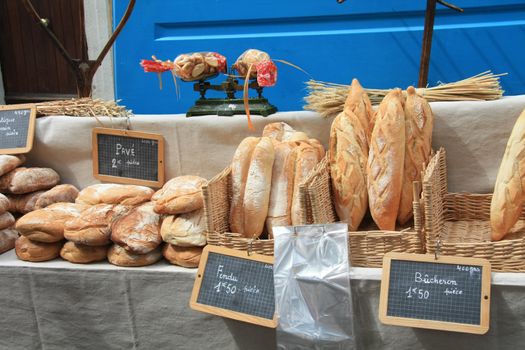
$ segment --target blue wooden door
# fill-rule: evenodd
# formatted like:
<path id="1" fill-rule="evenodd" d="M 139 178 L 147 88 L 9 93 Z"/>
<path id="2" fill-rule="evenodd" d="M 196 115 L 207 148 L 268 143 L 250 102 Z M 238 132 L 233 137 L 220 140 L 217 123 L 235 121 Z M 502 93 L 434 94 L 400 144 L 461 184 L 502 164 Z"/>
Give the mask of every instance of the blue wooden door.
<path id="1" fill-rule="evenodd" d="M 164 89 L 160 92 L 156 75 L 143 73 L 138 61 L 154 55 L 161 59 L 174 59 L 179 53 L 200 51 L 216 51 L 226 56 L 230 66 L 245 49 L 257 48 L 268 52 L 273 58 L 287 60 L 305 69 L 317 80 L 342 83 L 348 83 L 356 76 L 365 87 L 376 88 L 406 87 L 417 82 L 426 0 L 405 1 L 351 0 L 339 5 L 335 0 L 237 1 L 213 0 L 138 0 L 133 14 L 117 41 L 115 49 L 115 71 L 116 97 L 136 113 L 184 113 L 199 96 L 192 89 L 192 83 L 180 83 L 181 91 L 180 99 L 176 98 L 175 89 L 169 75 L 164 75 Z M 525 94 L 525 0 L 454 0 L 455 4 L 466 9 L 463 15 L 438 5 L 428 84 L 456 81 L 490 69 L 494 72 L 509 72 L 508 76 L 501 78 L 507 94 Z M 277 86 L 265 90 L 264 95 L 282 111 L 302 109 L 306 89 L 304 83 L 310 77 L 288 66 L 277 63 L 279 68 Z M 114 22 L 121 18 L 128 0 L 114 0 Z M 218 83 L 224 78 L 218 77 L 213 82 Z"/>

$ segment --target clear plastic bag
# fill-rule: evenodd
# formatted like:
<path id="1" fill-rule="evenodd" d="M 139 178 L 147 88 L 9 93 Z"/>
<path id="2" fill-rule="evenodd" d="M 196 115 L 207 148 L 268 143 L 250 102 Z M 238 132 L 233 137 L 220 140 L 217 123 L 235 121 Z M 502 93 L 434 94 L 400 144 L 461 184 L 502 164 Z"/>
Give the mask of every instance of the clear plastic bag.
<path id="1" fill-rule="evenodd" d="M 227 69 L 227 63 L 225 57 L 215 52 L 198 52 L 194 53 L 181 54 L 174 60 L 174 72 L 176 76 L 185 81 L 191 81 L 204 80 L 215 76 L 220 73 L 226 73 Z"/>
<path id="2" fill-rule="evenodd" d="M 277 345 L 278 350 L 327 349 L 355 349 L 352 313 L 352 302 L 349 275 L 348 244 L 347 224 L 341 224 L 314 225 L 291 227 L 274 227 L 275 243 L 274 281 L 275 285 L 276 311 L 278 316 Z"/>

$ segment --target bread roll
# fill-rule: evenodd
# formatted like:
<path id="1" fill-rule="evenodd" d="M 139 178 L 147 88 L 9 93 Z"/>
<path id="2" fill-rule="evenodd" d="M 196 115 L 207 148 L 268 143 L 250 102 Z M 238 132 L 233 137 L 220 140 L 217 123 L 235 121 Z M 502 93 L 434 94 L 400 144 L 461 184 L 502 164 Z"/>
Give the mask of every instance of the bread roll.
<path id="1" fill-rule="evenodd" d="M 15 243 L 15 250 L 17 257 L 21 260 L 33 262 L 41 262 L 55 259 L 59 256 L 60 252 L 63 242 L 61 241 L 53 243 L 47 243 L 39 242 L 31 240 L 24 236 L 20 236 Z"/>
<path id="2" fill-rule="evenodd" d="M 187 175 L 173 178 L 166 183 L 160 190 L 156 192 L 152 198 L 155 202 L 155 211 L 160 214 L 178 214 L 190 212 L 199 209 L 203 208 L 202 186 L 208 181 L 200 176 Z"/>
<path id="3" fill-rule="evenodd" d="M 10 212 L 5 212 L 2 214 L 0 214 L 0 230 L 13 226 L 15 222 L 15 218 L 13 216 Z"/>
<path id="4" fill-rule="evenodd" d="M 111 222 L 131 210 L 132 206 L 128 206 L 105 204 L 97 204 L 85 210 L 81 216 L 72 219 L 65 222 L 64 231 L 64 237 L 68 240 L 84 245 L 93 246 L 101 246 L 111 243 L 110 237 L 111 235 Z"/>
<path id="5" fill-rule="evenodd" d="M 154 202 L 148 202 L 132 209 L 126 214 L 114 221 L 111 226 L 111 240 L 116 243 L 135 254 L 146 254 L 154 250 L 161 244 L 162 240 L 160 233 L 160 215 L 154 212 Z"/>
<path id="6" fill-rule="evenodd" d="M 63 259 L 73 263 L 78 263 L 83 264 L 101 261 L 105 260 L 107 256 L 108 246 L 88 246 L 71 242 L 66 242 L 60 251 L 60 255 Z"/>
<path id="7" fill-rule="evenodd" d="M 232 191 L 232 195 L 230 207 L 230 214 L 229 218 L 230 230 L 233 232 L 242 233 L 244 229 L 243 205 L 246 182 L 251 159 L 254 150 L 259 141 L 259 138 L 253 137 L 246 137 L 239 145 L 234 155 L 231 166 Z"/>
<path id="8" fill-rule="evenodd" d="M 286 123 L 282 122 L 271 123 L 266 125 L 263 130 L 262 135 L 264 137 L 269 137 L 272 139 L 279 141 L 284 141 L 289 140 L 291 136 L 295 131 L 291 126 Z"/>
<path id="9" fill-rule="evenodd" d="M 163 250 L 163 255 L 171 264 L 178 265 L 184 267 L 190 268 L 194 268 L 198 267 L 202 253 L 203 247 L 182 247 L 174 245 L 169 244 L 165 244 Z"/>
<path id="10" fill-rule="evenodd" d="M 417 95 L 414 88 L 411 85 L 407 90 L 407 97 L 404 108 L 405 118 L 405 150 L 403 178 L 401 196 L 397 220 L 402 226 L 413 216 L 413 181 L 421 181 L 421 173 L 428 162 L 430 157 L 433 125 L 433 118 L 432 111 L 428 102 L 424 98 Z"/>
<path id="11" fill-rule="evenodd" d="M 300 194 L 299 190 L 300 186 L 317 164 L 319 161 L 318 156 L 318 152 L 315 147 L 312 146 L 307 143 L 301 143 L 297 149 L 297 154 L 294 178 L 294 187 L 292 201 L 291 214 L 292 226 L 306 224 L 301 217 L 301 209 Z"/>
<path id="12" fill-rule="evenodd" d="M 37 201 L 46 191 L 42 190 L 44 191 L 39 191 L 26 194 L 17 195 L 13 194 L 8 195 L 9 203 L 9 211 L 14 213 L 18 213 L 25 214 L 35 210 L 35 206 Z"/>
<path id="13" fill-rule="evenodd" d="M 8 228 L 0 230 L 0 254 L 12 249 L 15 247 L 15 242 L 18 237 L 18 233 L 15 229 L 11 228 Z"/>
<path id="14" fill-rule="evenodd" d="M 61 184 L 63 185 L 58 185 L 47 191 L 40 196 L 38 198 L 35 203 L 35 209 L 41 209 L 55 203 L 74 203 L 76 198 L 79 193 L 78 189 L 74 186 L 69 184 Z"/>
<path id="15" fill-rule="evenodd" d="M 163 220 L 161 228 L 161 235 L 164 242 L 180 246 L 204 246 L 206 243 L 206 227 L 204 217 L 204 210 L 200 209 L 195 211 L 177 216 L 168 216 Z"/>
<path id="16" fill-rule="evenodd" d="M 372 135 L 367 166 L 367 183 L 369 198 L 369 204 L 372 217 L 381 230 L 394 230 L 399 207 L 402 187 L 405 149 L 405 120 L 403 108 L 403 98 L 400 89 L 395 89 L 388 93 L 379 106 Z"/>
<path id="17" fill-rule="evenodd" d="M 373 121 L 374 112 L 368 95 L 362 87 L 357 79 L 353 79 L 352 82 L 349 93 L 345 102 L 344 111 L 349 115 L 351 111 L 355 117 L 356 116 L 359 127 L 355 129 L 359 132 L 358 136 L 362 144 L 364 143 L 363 136 L 366 138 L 366 144 L 369 144 L 374 122 Z M 361 131 L 365 132 L 362 135 Z"/>
<path id="18" fill-rule="evenodd" d="M 267 222 L 267 231 L 271 234 L 274 223 L 278 221 L 283 226 L 287 226 L 291 225 L 291 208 L 293 195 L 295 170 L 295 165 L 297 154 L 295 150 L 297 146 L 294 142 L 281 142 L 275 149 L 275 158 L 272 170 L 272 178 Z M 272 220 L 270 219 L 278 219 L 279 220 Z"/>
<path id="19" fill-rule="evenodd" d="M 53 169 L 47 168 L 26 168 L 22 167 L 13 170 L 10 172 L 0 177 L 0 191 L 15 194 L 23 194 L 51 188 L 57 184 L 60 180 L 59 176 Z"/>
<path id="20" fill-rule="evenodd" d="M 368 193 L 366 181 L 366 163 L 367 155 L 361 147 L 361 143 L 358 140 L 352 123 L 356 118 L 348 118 L 347 113 L 341 112 L 334 120 L 331 127 L 330 138 L 330 147 L 329 158 L 332 188 L 334 199 L 334 206 L 339 219 L 347 223 L 350 231 L 357 230 L 368 208 Z"/>
<path id="21" fill-rule="evenodd" d="M 135 254 L 116 244 L 114 244 L 109 248 L 107 257 L 109 262 L 114 265 L 126 267 L 137 267 L 150 265 L 155 263 L 162 258 L 162 252 L 160 247 L 146 254 Z"/>
<path id="22" fill-rule="evenodd" d="M 257 238 L 262 234 L 268 211 L 272 177 L 272 169 L 275 157 L 273 144 L 270 138 L 263 136 L 253 151 L 247 176 L 243 202 L 244 230 L 241 232 L 244 237 Z"/>
<path id="23" fill-rule="evenodd" d="M 19 155 L 0 155 L 0 176 L 4 175 L 21 165 L 25 162 L 25 156 L 21 154 Z"/>
<path id="24" fill-rule="evenodd" d="M 78 195 L 76 199 L 76 203 L 93 205 L 102 203 L 107 204 L 137 205 L 149 201 L 154 194 L 154 190 L 148 187 L 133 185 L 109 184 L 95 184 L 83 189 Z"/>
<path id="25" fill-rule="evenodd" d="M 10 202 L 8 198 L 4 195 L 0 193 L 0 214 L 2 214 L 6 212 L 10 207 Z"/>
<path id="26" fill-rule="evenodd" d="M 507 143 L 505 151 L 497 176 L 494 191 L 491 202 L 490 213 L 491 231 L 491 239 L 495 241 L 500 240 L 506 235 L 519 219 L 525 198 L 525 109 L 517 119 Z"/>
<path id="27" fill-rule="evenodd" d="M 83 210 L 89 208 L 85 205 L 72 203 L 55 203 L 45 208 L 34 211 L 27 214 L 20 218 L 16 223 L 16 228 L 20 233 L 20 234 L 29 238 L 34 241 L 44 242 L 49 243 L 54 242 L 58 242 L 64 239 L 64 228 L 65 222 L 79 216 Z"/>

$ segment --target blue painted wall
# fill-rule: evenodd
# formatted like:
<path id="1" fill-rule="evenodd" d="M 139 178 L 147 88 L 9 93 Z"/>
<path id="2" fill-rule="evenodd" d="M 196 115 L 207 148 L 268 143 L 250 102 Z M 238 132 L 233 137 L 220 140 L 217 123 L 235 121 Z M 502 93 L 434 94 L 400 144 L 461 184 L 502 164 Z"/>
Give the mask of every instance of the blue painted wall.
<path id="1" fill-rule="evenodd" d="M 135 10 L 116 43 L 114 52 L 115 58 L 116 97 L 136 113 L 184 113 L 198 96 L 192 89 L 192 83 L 180 83 L 181 97 L 178 101 L 170 74 L 164 74 L 164 89 L 160 92 L 156 74 L 144 74 L 139 64 L 140 60 L 154 55 L 162 59 L 173 59 L 180 53 L 199 51 L 216 51 L 226 56 L 230 66 L 245 49 L 256 48 L 266 51 L 274 58 L 290 61 L 310 72 L 314 79 L 331 82 L 348 83 L 356 76 L 365 87 L 376 88 L 406 87 L 417 82 L 426 0 L 402 1 L 350 0 L 338 5 L 335 0 L 289 0 L 283 1 L 239 0 L 137 0 Z M 502 78 L 503 87 L 509 95 L 525 93 L 525 1 L 507 0 L 454 0 L 453 3 L 465 9 L 463 15 L 438 5 L 428 84 L 456 81 L 490 69 L 494 72 L 508 72 L 508 76 Z M 279 69 L 278 84 L 263 93 L 282 111 L 302 109 L 307 77 L 304 73 L 278 63 Z M 122 16 L 128 0 L 114 0 L 114 23 Z M 214 82 L 219 83 L 222 79 L 216 78 Z"/>

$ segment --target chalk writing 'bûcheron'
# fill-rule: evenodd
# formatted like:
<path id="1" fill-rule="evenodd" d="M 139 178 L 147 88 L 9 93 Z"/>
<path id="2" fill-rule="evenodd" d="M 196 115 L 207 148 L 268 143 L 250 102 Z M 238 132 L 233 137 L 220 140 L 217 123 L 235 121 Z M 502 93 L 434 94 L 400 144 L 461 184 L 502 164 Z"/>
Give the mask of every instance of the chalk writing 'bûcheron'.
<path id="1" fill-rule="evenodd" d="M 437 275 L 430 276 L 427 274 L 423 274 L 419 272 L 415 272 L 414 281 L 414 282 L 418 283 L 429 284 L 448 285 L 452 285 L 456 286 L 458 285 L 456 281 L 452 279 L 442 278 L 441 278 Z"/>

